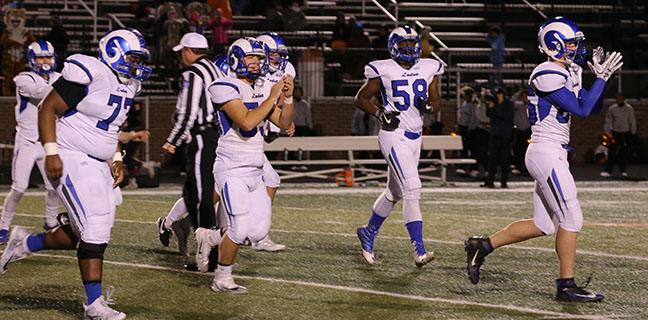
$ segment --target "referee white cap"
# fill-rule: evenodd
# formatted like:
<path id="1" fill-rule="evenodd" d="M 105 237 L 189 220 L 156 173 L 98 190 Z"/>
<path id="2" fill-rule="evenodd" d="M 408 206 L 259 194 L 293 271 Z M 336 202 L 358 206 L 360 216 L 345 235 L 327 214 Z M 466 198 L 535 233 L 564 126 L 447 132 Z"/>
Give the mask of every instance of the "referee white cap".
<path id="1" fill-rule="evenodd" d="M 183 35 L 181 39 L 179 44 L 173 47 L 173 51 L 177 52 L 184 48 L 205 49 L 209 48 L 207 40 L 203 35 L 197 33 L 191 32 L 192 33 L 187 33 Z"/>

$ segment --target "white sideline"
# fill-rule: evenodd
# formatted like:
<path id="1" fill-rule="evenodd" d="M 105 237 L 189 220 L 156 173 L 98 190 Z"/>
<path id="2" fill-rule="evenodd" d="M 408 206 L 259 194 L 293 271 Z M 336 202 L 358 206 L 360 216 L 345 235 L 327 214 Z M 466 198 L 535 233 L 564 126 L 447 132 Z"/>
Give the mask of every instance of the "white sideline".
<path id="1" fill-rule="evenodd" d="M 600 315 L 577 315 L 566 313 L 556 312 L 505 304 L 494 304 L 477 302 L 466 300 L 429 297 L 408 294 L 404 294 L 354 287 L 334 285 L 312 282 L 265 277 L 247 276 L 235 276 L 235 278 L 270 282 L 337 290 L 358 293 L 421 301 L 430 302 L 444 303 L 456 305 L 473 306 L 495 309 L 500 309 L 530 314 L 535 314 L 553 318 L 554 319 L 585 319 L 592 320 L 611 319 L 610 316 Z M 154 265 L 124 262 L 104 260 L 104 263 L 113 265 L 160 271 L 164 271 L 205 276 L 214 276 L 210 273 L 199 273 L 167 267 Z M 37 256 L 68 259 L 77 259 L 73 256 L 45 254 L 34 254 Z M 619 316 L 614 315 L 615 318 Z"/>
<path id="2" fill-rule="evenodd" d="M 619 255 L 602 252 L 588 251 L 579 249 L 576 253 L 580 254 L 601 257 L 616 258 L 639 261 L 648 261 L 648 257 L 625 255 Z M 356 237 L 356 234 L 344 233 L 326 232 L 303 230 L 295 230 L 271 229 L 271 232 L 288 233 L 294 233 L 320 235 L 350 237 Z M 507 249 L 518 249 L 554 253 L 555 249 L 549 248 L 535 247 L 515 245 L 511 245 L 502 248 Z M 459 241 L 452 241 L 427 238 L 423 241 L 451 245 L 463 245 L 463 242 Z M 115 219 L 116 222 L 155 225 L 155 222 L 153 222 L 123 219 Z M 391 236 L 380 236 L 380 238 L 385 239 L 402 240 L 409 241 L 409 237 Z M 41 215 L 17 213 L 16 216 L 41 218 L 44 216 Z"/>

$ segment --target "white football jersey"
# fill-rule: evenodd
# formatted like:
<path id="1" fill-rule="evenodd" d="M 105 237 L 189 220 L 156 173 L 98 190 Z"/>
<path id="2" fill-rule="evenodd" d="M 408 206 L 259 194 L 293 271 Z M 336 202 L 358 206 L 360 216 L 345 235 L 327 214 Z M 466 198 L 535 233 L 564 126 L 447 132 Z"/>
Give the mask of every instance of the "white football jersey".
<path id="1" fill-rule="evenodd" d="M 49 73 L 49 79 L 45 79 L 36 73 L 31 71 L 26 71 L 20 73 L 13 79 L 16 85 L 16 92 L 17 104 L 15 107 L 15 116 L 17 124 L 16 129 L 19 135 L 23 138 L 29 141 L 34 142 L 39 139 L 38 126 L 38 105 L 43 98 L 48 94 L 51 89 L 51 85 L 59 78 L 60 74 L 56 72 Z"/>
<path id="2" fill-rule="evenodd" d="M 399 128 L 409 131 L 419 133 L 422 131 L 423 119 L 422 115 L 416 106 L 416 102 L 419 98 L 428 99 L 428 86 L 433 80 L 435 76 L 443 74 L 444 70 L 443 64 L 436 60 L 425 58 L 420 60 L 409 69 L 405 69 L 392 59 L 376 60 L 369 63 L 365 66 L 365 77 L 368 79 L 374 79 L 379 78 L 381 82 L 381 94 L 385 111 L 396 111 L 400 112 L 399 118 L 400 122 Z"/>
<path id="3" fill-rule="evenodd" d="M 267 121 L 263 121 L 250 131 L 241 130 L 224 111 L 220 110 L 217 113 L 220 127 L 222 132 L 218 142 L 217 151 L 217 161 L 225 164 L 228 171 L 237 168 L 262 168 L 264 160 L 264 149 L 263 128 Z M 260 106 L 269 96 L 273 83 L 263 78 L 258 78 L 252 86 L 237 78 L 228 77 L 213 82 L 208 89 L 213 103 L 218 107 L 229 101 L 237 99 L 241 100 L 248 109 L 254 109 Z"/>
<path id="4" fill-rule="evenodd" d="M 284 71 L 277 70 L 276 72 L 272 73 L 268 72 L 264 77 L 268 80 L 273 84 L 277 82 L 282 78 L 284 74 L 290 74 L 295 80 L 296 76 L 296 71 L 293 65 L 288 61 L 286 64 Z M 280 132 L 281 130 L 280 128 L 271 122 L 268 121 L 266 129 L 273 132 Z"/>
<path id="5" fill-rule="evenodd" d="M 66 58 L 61 75 L 65 80 L 86 86 L 85 96 L 75 108 L 70 108 L 57 124 L 57 141 L 60 147 L 83 152 L 95 158 L 105 160 L 111 159 L 116 150 L 119 128 L 126 119 L 134 98 L 140 91 L 141 82 L 133 79 L 123 83 L 110 67 L 94 57 L 80 54 L 76 54 Z"/>
<path id="6" fill-rule="evenodd" d="M 530 77 L 529 83 L 528 96 L 529 103 L 528 108 L 528 114 L 532 132 L 531 142 L 550 142 L 562 144 L 568 144 L 570 139 L 570 134 L 571 114 L 563 109 L 557 107 L 538 95 L 538 92 L 548 93 L 560 89 L 564 87 L 571 92 L 578 98 L 582 85 L 582 68 L 574 63 L 567 69 L 556 63 L 547 61 L 537 66 L 533 71 Z"/>

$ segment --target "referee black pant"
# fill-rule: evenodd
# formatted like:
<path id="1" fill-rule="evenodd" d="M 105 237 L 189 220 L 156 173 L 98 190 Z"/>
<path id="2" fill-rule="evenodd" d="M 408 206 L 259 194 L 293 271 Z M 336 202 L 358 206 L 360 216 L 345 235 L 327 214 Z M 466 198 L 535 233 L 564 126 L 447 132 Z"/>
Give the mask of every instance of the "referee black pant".
<path id="1" fill-rule="evenodd" d="M 199 227 L 207 228 L 216 227 L 217 223 L 216 214 L 213 203 L 214 184 L 213 167 L 216 156 L 216 150 L 219 133 L 216 127 L 210 126 L 203 126 L 200 128 L 191 129 L 192 141 L 186 146 L 186 171 L 187 175 L 183 190 L 183 198 L 193 225 L 195 230 Z"/>

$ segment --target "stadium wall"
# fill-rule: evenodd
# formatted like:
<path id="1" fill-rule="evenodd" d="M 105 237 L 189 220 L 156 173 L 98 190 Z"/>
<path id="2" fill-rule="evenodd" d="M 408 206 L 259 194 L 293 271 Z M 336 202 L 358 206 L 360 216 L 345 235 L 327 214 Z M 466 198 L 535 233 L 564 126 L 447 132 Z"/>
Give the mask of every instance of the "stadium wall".
<path id="1" fill-rule="evenodd" d="M 349 99 L 323 99 L 312 102 L 313 123 L 319 135 L 351 135 L 351 118 L 354 108 L 353 101 Z M 172 126 L 172 117 L 176 102 L 175 97 L 150 97 L 150 156 L 152 161 L 162 161 L 162 146 Z M 603 129 L 606 108 L 615 101 L 609 100 L 601 114 L 585 119 L 573 118 L 571 141 L 576 150 L 573 161 L 577 163 L 590 162 L 593 149 L 599 144 L 599 136 Z M 6 111 L 0 114 L 0 143 L 6 143 L 13 144 L 15 121 L 13 112 L 15 103 L 12 99 L 0 99 L 0 107 Z M 634 107 L 638 126 L 638 135 L 643 138 L 648 137 L 648 101 L 628 101 Z M 453 100 L 445 102 L 442 113 L 443 133 L 448 135 L 453 129 L 456 122 L 456 104 Z M 10 150 L 2 150 L 0 165 L 5 166 L 10 165 L 12 153 Z M 143 153 L 139 157 L 143 159 Z"/>

